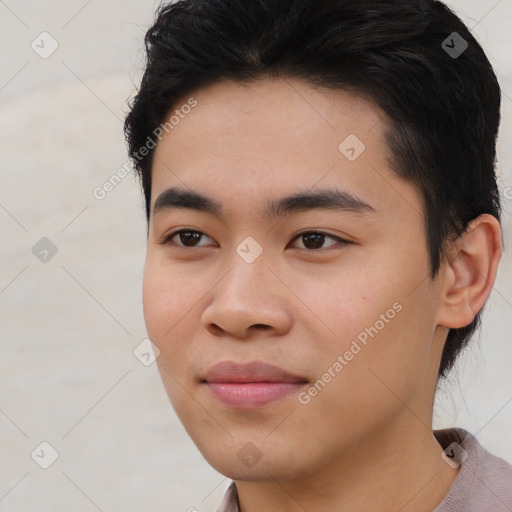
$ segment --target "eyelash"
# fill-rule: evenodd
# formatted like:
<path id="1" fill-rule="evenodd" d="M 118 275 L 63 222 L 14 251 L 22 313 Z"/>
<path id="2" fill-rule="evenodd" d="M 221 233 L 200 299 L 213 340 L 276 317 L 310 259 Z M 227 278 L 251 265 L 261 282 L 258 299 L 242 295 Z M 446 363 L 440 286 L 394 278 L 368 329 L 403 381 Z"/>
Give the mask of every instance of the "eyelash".
<path id="1" fill-rule="evenodd" d="M 195 247 L 188 247 L 177 244 L 171 241 L 174 237 L 182 233 L 197 233 L 201 235 L 205 235 L 205 233 L 196 230 L 188 229 L 181 229 L 172 232 L 169 234 L 162 237 L 158 243 L 162 245 L 166 245 L 170 244 L 174 245 L 180 249 L 188 250 L 197 248 Z M 339 237 L 333 235 L 322 231 L 317 231 L 312 230 L 308 231 L 305 231 L 298 234 L 290 241 L 293 242 L 303 236 L 313 234 L 318 234 L 337 241 L 342 244 L 342 246 L 352 243 Z M 329 250 L 330 245 L 327 249 L 318 249 L 299 248 L 297 249 L 310 252 L 312 251 L 316 252 L 324 250 Z"/>

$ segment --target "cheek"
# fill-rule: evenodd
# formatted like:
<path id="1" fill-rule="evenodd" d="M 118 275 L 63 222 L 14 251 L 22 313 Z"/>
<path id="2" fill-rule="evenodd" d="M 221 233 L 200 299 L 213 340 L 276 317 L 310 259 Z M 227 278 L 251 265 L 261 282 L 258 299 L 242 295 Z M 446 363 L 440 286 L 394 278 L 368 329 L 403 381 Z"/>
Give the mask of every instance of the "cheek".
<path id="1" fill-rule="evenodd" d="M 176 283 L 168 269 L 164 268 L 155 258 L 148 254 L 144 271 L 143 286 L 143 310 L 145 323 L 149 338 L 160 349 L 160 355 L 156 360 L 165 382 L 165 375 L 162 371 L 162 366 L 174 376 L 179 350 L 184 344 L 178 342 L 177 332 L 183 327 L 179 319 L 184 317 L 186 311 L 182 295 L 179 291 L 180 284 Z"/>
<path id="2" fill-rule="evenodd" d="M 315 338 L 315 347 L 322 362 L 320 370 L 331 367 L 339 355 L 344 355 L 351 367 L 356 365 L 362 372 L 374 367 L 376 373 L 380 370 L 386 374 L 393 375 L 393 369 L 401 368 L 406 375 L 420 371 L 428 358 L 433 335 L 435 306 L 432 290 L 427 279 L 418 287 L 419 278 L 405 266 L 405 261 L 400 265 L 391 257 L 380 262 L 374 261 L 369 264 L 354 266 L 350 272 L 334 274 L 327 285 L 314 287 L 313 282 L 304 284 L 303 292 L 310 302 L 304 301 L 319 315 L 316 324 L 326 336 Z"/>
<path id="3" fill-rule="evenodd" d="M 183 382 L 183 372 L 189 365 L 185 359 L 187 343 L 180 340 L 179 330 L 183 328 L 182 322 L 178 322 L 183 316 L 186 310 L 182 312 L 184 306 L 181 295 L 176 290 L 176 285 L 168 270 L 157 264 L 156 259 L 148 255 L 144 271 L 143 288 L 143 307 L 145 323 L 149 338 L 159 348 L 160 353 L 156 360 L 156 364 L 168 396 L 175 410 L 181 410 L 180 404 L 183 399 L 178 382 Z"/>
<path id="4" fill-rule="evenodd" d="M 144 316 L 148 330 L 153 332 L 154 336 L 159 339 L 171 336 L 173 332 L 179 325 L 180 320 L 186 317 L 187 312 L 197 300 L 197 295 L 191 287 L 193 280 L 183 272 L 165 262 L 163 257 L 148 250 L 144 271 L 143 286 L 143 304 Z"/>
<path id="5" fill-rule="evenodd" d="M 366 314 L 359 325 L 358 332 L 346 339 L 343 355 L 345 360 L 350 359 L 344 370 L 345 386 L 351 390 L 354 410 L 358 408 L 379 411 L 384 414 L 395 406 L 401 407 L 402 402 L 409 403 L 415 394 L 422 391 L 418 388 L 424 380 L 432 357 L 432 345 L 435 328 L 435 310 L 433 301 L 429 301 L 429 290 L 426 286 L 414 296 L 399 290 L 381 296 L 384 300 L 378 304 L 374 302 L 367 310 L 371 315 Z"/>
<path id="6" fill-rule="evenodd" d="M 143 312 L 147 330 L 151 340 L 161 346 L 159 342 L 162 337 L 162 332 L 167 319 L 167 313 L 169 310 L 169 295 L 165 281 L 165 274 L 161 273 L 153 261 L 149 254 L 147 255 L 143 279 Z"/>
<path id="7" fill-rule="evenodd" d="M 323 336 L 315 337 L 315 344 L 316 348 L 331 355 L 342 353 L 349 348 L 352 340 L 359 338 L 364 341 L 366 334 L 365 329 L 370 328 L 377 322 L 379 333 L 384 327 L 380 315 L 384 313 L 386 321 L 390 322 L 398 315 L 392 305 L 397 301 L 399 294 L 395 287 L 379 278 L 378 274 L 370 267 L 363 268 L 351 268 L 350 272 L 342 269 L 335 269 L 332 275 L 319 281 L 314 278 L 308 279 L 301 278 L 301 284 L 297 288 L 297 294 L 308 307 L 311 328 Z"/>
<path id="8" fill-rule="evenodd" d="M 193 342 L 194 334 L 198 327 L 198 308 L 202 308 L 201 299 L 211 286 L 211 283 L 197 279 L 175 266 L 170 265 L 161 256 L 148 253 L 144 270 L 143 289 L 143 309 L 146 328 L 150 339 L 160 350 L 160 355 L 157 360 L 158 365 L 165 367 L 172 375 L 183 375 L 191 366 L 191 361 L 197 360 L 197 353 L 199 349 Z"/>

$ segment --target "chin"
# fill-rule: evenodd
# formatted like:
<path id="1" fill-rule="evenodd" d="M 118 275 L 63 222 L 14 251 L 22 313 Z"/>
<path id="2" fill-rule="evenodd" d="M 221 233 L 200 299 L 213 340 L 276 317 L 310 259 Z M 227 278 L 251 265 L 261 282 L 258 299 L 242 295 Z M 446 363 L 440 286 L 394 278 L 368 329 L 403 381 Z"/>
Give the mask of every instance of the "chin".
<path id="1" fill-rule="evenodd" d="M 296 449 L 289 447 L 290 452 L 285 451 L 285 446 L 281 445 L 281 450 L 273 446 L 263 446 L 263 442 L 254 444 L 250 441 L 242 441 L 223 445 L 219 443 L 209 449 L 204 446 L 200 447 L 196 443 L 206 461 L 217 471 L 232 480 L 249 481 L 265 481 L 275 479 L 282 481 L 289 479 L 300 479 L 311 474 L 311 462 L 299 460 L 291 454 Z M 257 449 L 256 444 L 262 448 Z M 207 442 L 212 442 L 210 438 Z"/>

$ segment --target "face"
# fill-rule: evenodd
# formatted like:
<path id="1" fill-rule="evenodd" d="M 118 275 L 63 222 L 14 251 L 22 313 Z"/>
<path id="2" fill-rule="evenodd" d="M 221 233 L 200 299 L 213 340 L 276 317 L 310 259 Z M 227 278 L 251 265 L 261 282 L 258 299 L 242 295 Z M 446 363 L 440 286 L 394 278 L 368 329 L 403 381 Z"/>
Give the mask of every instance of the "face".
<path id="1" fill-rule="evenodd" d="M 151 212 L 143 291 L 144 313 L 149 337 L 161 352 L 156 362 L 169 398 L 184 427 L 208 462 L 218 471 L 233 479 L 301 478 L 334 468 L 340 457 L 356 456 L 358 442 L 379 440 L 400 428 L 424 429 L 429 417 L 444 334 L 436 321 L 439 298 L 438 284 L 430 279 L 421 198 L 414 186 L 398 178 L 390 169 L 384 135 L 389 126 L 381 110 L 370 101 L 352 93 L 318 88 L 298 79 L 267 79 L 244 85 L 223 81 L 196 91 L 192 96 L 198 102 L 159 141 L 153 159 Z M 273 374 L 273 383 L 261 383 L 266 374 L 261 367 L 219 374 L 216 383 L 208 372 L 217 362 L 272 364 L 296 378 Z M 179 191 L 203 195 L 209 202 L 179 195 Z M 186 97 L 173 110 L 188 102 Z"/>

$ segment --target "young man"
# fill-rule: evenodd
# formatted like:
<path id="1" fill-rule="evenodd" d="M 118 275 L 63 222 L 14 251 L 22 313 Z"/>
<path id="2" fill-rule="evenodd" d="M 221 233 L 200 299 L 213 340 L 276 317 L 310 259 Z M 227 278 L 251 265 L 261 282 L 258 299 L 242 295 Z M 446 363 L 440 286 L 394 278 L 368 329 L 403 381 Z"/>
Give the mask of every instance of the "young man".
<path id="1" fill-rule="evenodd" d="M 144 281 L 144 314 L 149 336 L 159 350 L 158 367 L 172 405 L 195 444 L 212 467 L 233 480 L 218 511 L 294 511 L 512 511 L 512 465 L 484 450 L 475 437 L 462 429 L 432 430 L 432 412 L 437 380 L 444 377 L 478 325 L 479 314 L 493 286 L 501 253 L 500 204 L 494 169 L 496 136 L 500 117 L 500 88 L 487 58 L 464 24 L 442 3 L 425 0 L 183 0 L 160 8 L 156 21 L 146 35 L 148 65 L 125 125 L 130 152 L 142 179 L 148 222 L 148 242 Z"/>

